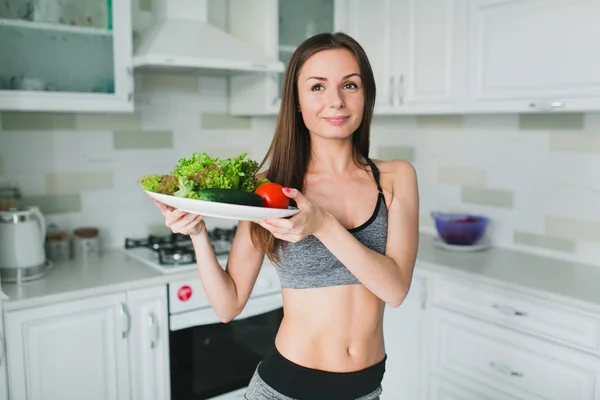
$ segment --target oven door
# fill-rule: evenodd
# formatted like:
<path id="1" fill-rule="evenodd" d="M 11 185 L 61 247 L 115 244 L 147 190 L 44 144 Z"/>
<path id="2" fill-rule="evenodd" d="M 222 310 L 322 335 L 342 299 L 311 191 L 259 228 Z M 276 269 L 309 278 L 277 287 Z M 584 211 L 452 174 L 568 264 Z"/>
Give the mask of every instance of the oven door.
<path id="1" fill-rule="evenodd" d="M 199 310 L 193 310 L 170 317 L 171 324 L 169 341 L 170 353 L 171 398 L 179 400 L 193 400 L 218 398 L 220 400 L 239 399 L 243 398 L 243 393 L 258 365 L 268 350 L 272 347 L 283 316 L 281 293 L 250 298 L 244 310 L 237 318 L 227 323 L 222 323 L 210 307 Z"/>

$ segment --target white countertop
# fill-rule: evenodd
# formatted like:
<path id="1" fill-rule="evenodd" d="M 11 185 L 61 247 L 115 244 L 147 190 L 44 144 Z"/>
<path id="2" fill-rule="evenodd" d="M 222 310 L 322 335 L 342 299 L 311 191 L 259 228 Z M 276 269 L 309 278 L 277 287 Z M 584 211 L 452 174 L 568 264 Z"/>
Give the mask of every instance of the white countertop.
<path id="1" fill-rule="evenodd" d="M 584 306 L 600 312 L 600 291 L 598 287 L 600 280 L 600 267 L 571 262 L 500 248 L 492 248 L 481 252 L 463 253 L 449 251 L 435 247 L 432 236 L 421 234 L 416 268 L 444 273 L 452 273 L 515 286 L 527 292 L 534 292 Z M 155 286 L 186 279 L 199 279 L 197 270 L 186 270 L 179 273 L 162 273 L 128 255 L 120 249 L 105 250 L 100 258 L 84 263 L 72 261 L 55 265 L 45 278 L 20 285 L 2 284 L 2 290 L 8 299 L 2 301 L 4 310 L 8 311 L 132 289 Z"/>
<path id="2" fill-rule="evenodd" d="M 195 280 L 198 276 L 197 270 L 187 270 L 180 273 L 173 273 L 165 274 L 126 254 L 122 249 L 108 249 L 102 253 L 100 257 L 88 261 L 84 263 L 72 260 L 68 262 L 55 264 L 44 278 L 19 285 L 11 284 L 2 284 L 2 290 L 8 299 L 3 301 L 3 307 L 5 311 L 31 307 L 80 298 L 139 288 L 165 284 L 171 281 L 189 278 Z"/>

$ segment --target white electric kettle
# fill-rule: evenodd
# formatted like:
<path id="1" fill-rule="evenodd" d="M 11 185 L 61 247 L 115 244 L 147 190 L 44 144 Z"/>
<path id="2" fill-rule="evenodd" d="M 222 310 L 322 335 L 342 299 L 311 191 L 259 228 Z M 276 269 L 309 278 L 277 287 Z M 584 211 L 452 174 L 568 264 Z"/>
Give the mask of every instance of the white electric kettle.
<path id="1" fill-rule="evenodd" d="M 46 232 L 46 228 L 44 216 L 37 207 L 33 206 L 19 209 L 13 209 L 6 211 L 0 211 L 0 268 L 22 268 L 35 267 L 43 264 L 47 261 L 44 247 Z"/>

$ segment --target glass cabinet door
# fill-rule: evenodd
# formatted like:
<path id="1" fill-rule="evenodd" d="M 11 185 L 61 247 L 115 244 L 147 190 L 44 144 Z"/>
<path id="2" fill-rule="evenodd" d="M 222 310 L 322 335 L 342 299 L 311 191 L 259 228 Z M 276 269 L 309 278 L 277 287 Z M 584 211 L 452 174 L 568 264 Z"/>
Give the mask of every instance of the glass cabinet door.
<path id="1" fill-rule="evenodd" d="M 115 51 L 121 40 L 127 41 L 129 26 L 117 25 L 118 39 L 113 26 L 113 15 L 118 15 L 116 11 L 125 10 L 125 19 L 130 15 L 130 9 L 123 5 L 131 0 L 72 0 L 0 0 L 0 88 L 0 108 L 11 108 L 7 99 L 19 98 L 19 104 L 30 102 L 32 109 L 45 109 L 44 103 L 79 95 L 78 101 L 99 100 L 99 108 L 111 108 L 106 105 L 102 106 L 102 94 L 113 100 L 116 94 L 116 83 L 124 83 L 117 67 L 126 63 L 122 51 Z M 123 21 L 123 15 L 119 15 L 119 24 Z M 92 94 L 100 97 L 84 97 Z M 113 1 L 115 2 L 115 13 L 113 13 Z M 87 104 L 92 110 L 95 105 Z M 21 108 L 29 109 L 26 104 Z"/>
<path id="2" fill-rule="evenodd" d="M 334 33 L 334 0 L 278 0 L 279 12 L 279 59 L 287 66 L 292 54 L 300 43 L 309 37 L 319 33 Z M 285 74 L 279 74 L 279 93 L 281 93 Z"/>

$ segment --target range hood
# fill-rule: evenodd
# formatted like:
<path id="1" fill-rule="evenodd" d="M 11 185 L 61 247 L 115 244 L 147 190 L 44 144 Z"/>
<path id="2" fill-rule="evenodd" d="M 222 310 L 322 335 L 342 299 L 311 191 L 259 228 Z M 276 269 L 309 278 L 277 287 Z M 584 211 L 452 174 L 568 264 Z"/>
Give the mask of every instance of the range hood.
<path id="1" fill-rule="evenodd" d="M 278 59 L 261 53 L 254 48 L 224 31 L 208 23 L 208 0 L 153 0 L 153 7 L 155 20 L 148 29 L 144 30 L 137 41 L 133 59 L 133 66 L 140 69 L 167 70 L 171 69 L 222 73 L 243 72 L 284 72 L 284 65 Z"/>

